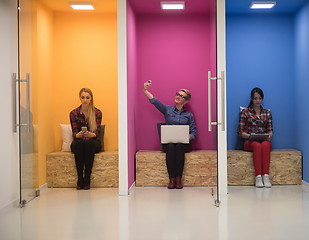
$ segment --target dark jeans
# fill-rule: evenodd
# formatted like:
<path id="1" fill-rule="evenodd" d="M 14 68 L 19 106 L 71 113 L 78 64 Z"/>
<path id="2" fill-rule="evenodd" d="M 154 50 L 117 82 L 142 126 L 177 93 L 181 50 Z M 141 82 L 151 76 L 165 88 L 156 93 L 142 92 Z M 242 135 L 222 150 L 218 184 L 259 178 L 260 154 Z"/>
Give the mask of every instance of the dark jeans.
<path id="1" fill-rule="evenodd" d="M 90 185 L 90 178 L 92 170 L 95 152 L 96 153 L 100 152 L 101 148 L 101 145 L 99 140 L 93 139 L 74 139 L 74 140 L 71 145 L 71 151 L 74 153 L 75 157 L 76 168 L 78 177 L 78 180 L 77 185 L 81 187 Z M 85 167 L 85 172 L 84 170 Z"/>
<path id="2" fill-rule="evenodd" d="M 184 167 L 184 163 L 185 153 L 188 152 L 192 151 L 192 147 L 191 143 L 189 144 L 184 144 L 180 143 L 174 144 L 175 143 L 171 143 L 167 144 L 162 144 L 163 151 L 166 153 L 166 162 L 168 173 L 170 178 L 182 177 Z"/>

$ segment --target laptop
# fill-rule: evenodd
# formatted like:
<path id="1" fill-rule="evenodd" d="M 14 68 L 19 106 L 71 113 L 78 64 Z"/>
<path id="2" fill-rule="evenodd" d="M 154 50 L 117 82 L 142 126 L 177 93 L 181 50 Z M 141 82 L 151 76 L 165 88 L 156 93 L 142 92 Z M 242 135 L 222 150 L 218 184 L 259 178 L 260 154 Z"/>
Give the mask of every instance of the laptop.
<path id="1" fill-rule="evenodd" d="M 249 139 L 247 140 L 254 141 L 264 141 L 268 139 L 269 135 L 268 133 L 251 133 Z"/>
<path id="2" fill-rule="evenodd" d="M 174 143 L 182 143 L 189 144 L 189 125 L 161 125 L 161 144 Z"/>

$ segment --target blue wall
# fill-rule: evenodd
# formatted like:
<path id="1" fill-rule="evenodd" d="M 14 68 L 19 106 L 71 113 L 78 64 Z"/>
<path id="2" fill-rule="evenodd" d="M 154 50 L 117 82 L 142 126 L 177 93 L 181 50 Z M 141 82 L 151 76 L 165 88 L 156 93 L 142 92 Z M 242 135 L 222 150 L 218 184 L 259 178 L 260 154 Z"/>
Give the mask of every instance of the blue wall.
<path id="1" fill-rule="evenodd" d="M 273 149 L 288 148 L 296 148 L 295 101 L 295 37 L 294 15 L 288 14 L 228 14 L 226 19 L 227 37 L 227 100 L 228 136 L 228 149 L 234 149 L 237 147 L 238 137 L 236 132 L 239 118 L 239 106 L 247 106 L 249 102 L 251 89 L 255 87 L 260 87 L 264 92 L 264 107 L 271 109 L 273 116 L 274 135 L 273 140 Z"/>
<path id="2" fill-rule="evenodd" d="M 309 109 L 308 105 L 309 99 L 309 3 L 296 14 L 295 23 L 295 37 L 296 67 L 296 76 L 295 80 L 296 100 L 297 104 L 295 109 L 296 121 L 296 145 L 298 149 L 302 150 L 303 154 L 303 179 L 307 182 L 309 182 L 309 137 L 308 139 L 309 131 Z"/>

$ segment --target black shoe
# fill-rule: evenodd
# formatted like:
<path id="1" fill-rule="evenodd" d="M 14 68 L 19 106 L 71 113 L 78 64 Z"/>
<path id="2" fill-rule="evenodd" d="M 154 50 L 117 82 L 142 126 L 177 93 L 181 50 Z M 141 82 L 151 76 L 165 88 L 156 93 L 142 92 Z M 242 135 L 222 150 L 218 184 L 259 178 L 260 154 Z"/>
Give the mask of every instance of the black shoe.
<path id="1" fill-rule="evenodd" d="M 86 186 L 90 188 L 90 176 L 88 177 L 89 176 L 85 176 L 84 179 L 84 185 L 83 183 L 84 187 Z"/>
<path id="2" fill-rule="evenodd" d="M 79 190 L 83 189 L 84 187 L 84 179 L 82 178 L 78 178 L 77 185 L 76 189 Z"/>

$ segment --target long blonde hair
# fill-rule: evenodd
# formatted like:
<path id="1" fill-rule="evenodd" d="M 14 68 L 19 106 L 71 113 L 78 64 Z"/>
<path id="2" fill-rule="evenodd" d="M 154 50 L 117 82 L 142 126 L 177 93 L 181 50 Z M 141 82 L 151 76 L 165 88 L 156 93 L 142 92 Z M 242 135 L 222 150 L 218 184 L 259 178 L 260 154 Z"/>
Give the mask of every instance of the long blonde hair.
<path id="1" fill-rule="evenodd" d="M 85 114 L 86 119 L 89 125 L 90 131 L 93 132 L 97 129 L 96 117 L 95 113 L 95 109 L 94 104 L 93 95 L 92 91 L 88 88 L 82 88 L 79 93 L 79 97 L 81 97 L 81 95 L 83 92 L 88 93 L 91 97 L 91 101 L 89 105 L 87 114 Z"/>

